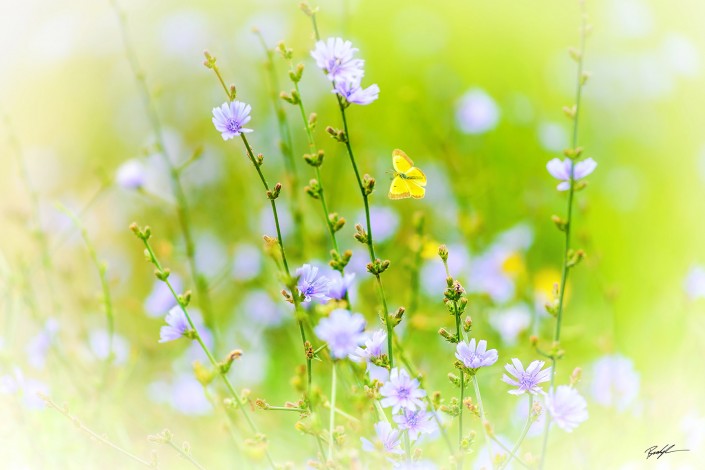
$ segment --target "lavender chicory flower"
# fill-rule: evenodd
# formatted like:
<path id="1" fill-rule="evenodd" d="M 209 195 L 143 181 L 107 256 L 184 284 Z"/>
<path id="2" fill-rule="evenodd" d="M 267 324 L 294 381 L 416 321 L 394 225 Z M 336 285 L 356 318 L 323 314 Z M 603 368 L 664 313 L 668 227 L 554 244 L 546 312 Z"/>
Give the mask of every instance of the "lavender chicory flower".
<path id="1" fill-rule="evenodd" d="M 213 116 L 212 121 L 216 129 L 220 132 L 224 140 L 228 140 L 245 133 L 251 132 L 253 130 L 242 127 L 251 120 L 250 116 L 251 106 L 243 102 L 237 101 L 233 101 L 228 103 L 224 103 L 219 107 L 213 108 Z"/>
<path id="2" fill-rule="evenodd" d="M 168 313 L 165 318 L 167 325 L 161 327 L 160 334 L 160 343 L 176 340 L 182 337 L 190 329 L 190 325 L 186 316 L 180 306 L 174 306 Z"/>
<path id="3" fill-rule="evenodd" d="M 328 294 L 330 282 L 328 278 L 319 274 L 319 268 L 309 264 L 305 264 L 296 270 L 296 274 L 299 278 L 297 288 L 303 297 L 302 303 L 308 303 L 314 299 L 321 302 L 327 302 L 331 298 Z"/>
<path id="4" fill-rule="evenodd" d="M 551 368 L 541 370 L 545 363 L 544 361 L 532 361 L 525 371 L 520 359 L 514 358 L 511 364 L 506 364 L 505 369 L 516 379 L 512 379 L 504 373 L 502 379 L 504 382 L 517 388 L 507 392 L 514 395 L 520 395 L 526 392 L 531 394 L 544 393 L 539 384 L 550 380 Z"/>
<path id="5" fill-rule="evenodd" d="M 398 413 L 401 409 L 414 410 L 423 408 L 425 403 L 420 399 L 426 396 L 426 391 L 420 388 L 420 384 L 417 378 L 412 379 L 404 369 L 395 368 L 391 371 L 389 379 L 380 389 L 380 393 L 382 396 L 381 405 L 386 408 L 392 406 L 392 413 Z"/>
<path id="6" fill-rule="evenodd" d="M 355 351 L 357 347 L 365 341 L 364 329 L 365 325 L 364 317 L 358 313 L 352 313 L 344 309 L 334 309 L 327 318 L 323 318 L 313 330 L 319 338 L 328 343 L 328 348 L 333 358 L 337 359 L 341 359 L 346 357 Z"/>
<path id="7" fill-rule="evenodd" d="M 571 179 L 577 181 L 586 177 L 592 173 L 596 169 L 597 164 L 591 157 L 584 160 L 574 163 L 572 159 L 566 158 L 562 161 L 558 158 L 554 158 L 548 162 L 546 166 L 549 173 L 555 178 L 561 181 L 557 186 L 558 191 L 565 191 L 569 189 L 571 184 Z M 571 176 L 571 167 L 572 169 L 572 179 Z"/>
<path id="8" fill-rule="evenodd" d="M 341 38 L 328 38 L 326 41 L 317 41 L 311 55 L 316 61 L 317 66 L 323 70 L 332 82 L 359 80 L 364 74 L 363 68 L 364 64 L 363 60 L 355 58 L 355 53 L 359 50 L 353 47 L 351 41 L 345 41 Z"/>
<path id="9" fill-rule="evenodd" d="M 468 342 L 462 342 L 458 343 L 455 356 L 469 369 L 477 369 L 494 364 L 498 359 L 498 354 L 496 349 L 487 350 L 487 340 L 480 340 L 478 343 L 473 337 L 468 344 Z"/>
<path id="10" fill-rule="evenodd" d="M 546 407 L 550 414 L 552 420 L 558 427 L 567 432 L 571 432 L 581 423 L 588 419 L 587 404 L 585 399 L 573 388 L 567 385 L 558 386 L 555 391 L 550 391 L 546 399 Z"/>
<path id="11" fill-rule="evenodd" d="M 397 454 L 402 454 L 405 452 L 401 449 L 400 432 L 392 427 L 390 423 L 386 421 L 380 421 L 374 425 L 376 436 L 375 440 L 373 442 L 361 436 L 362 447 L 364 451 L 373 452 L 379 450 L 390 453 Z"/>

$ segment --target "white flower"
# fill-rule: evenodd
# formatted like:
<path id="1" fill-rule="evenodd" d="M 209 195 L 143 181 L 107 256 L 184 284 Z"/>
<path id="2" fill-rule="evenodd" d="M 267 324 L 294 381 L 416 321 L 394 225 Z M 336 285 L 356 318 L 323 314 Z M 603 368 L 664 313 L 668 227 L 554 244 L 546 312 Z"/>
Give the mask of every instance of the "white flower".
<path id="1" fill-rule="evenodd" d="M 557 186 L 558 191 L 565 191 L 569 189 L 571 180 L 576 181 L 584 178 L 589 175 L 595 170 L 597 164 L 591 157 L 573 164 L 573 160 L 566 158 L 562 161 L 558 158 L 554 158 L 548 162 L 546 166 L 549 173 L 555 178 L 562 181 Z M 572 179 L 571 176 L 571 167 L 572 169 Z"/>

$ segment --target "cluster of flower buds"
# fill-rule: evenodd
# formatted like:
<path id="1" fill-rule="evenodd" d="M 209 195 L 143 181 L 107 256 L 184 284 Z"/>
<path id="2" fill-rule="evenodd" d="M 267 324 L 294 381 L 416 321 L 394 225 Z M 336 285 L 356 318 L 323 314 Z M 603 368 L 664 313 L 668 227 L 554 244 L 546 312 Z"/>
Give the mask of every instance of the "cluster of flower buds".
<path id="1" fill-rule="evenodd" d="M 331 259 L 329 262 L 329 266 L 335 270 L 342 272 L 349 262 L 352 256 L 352 250 L 347 250 L 341 255 L 335 250 L 330 250 Z"/>
<path id="2" fill-rule="evenodd" d="M 268 190 L 266 193 L 268 199 L 273 200 L 277 199 L 281 191 L 282 187 L 281 183 L 277 182 L 279 183 L 276 183 L 273 189 L 274 190 Z"/>
<path id="3" fill-rule="evenodd" d="M 326 126 L 326 132 L 335 140 L 339 142 L 343 143 L 347 142 L 347 137 L 344 131 L 339 129 L 333 128 L 332 126 L 328 126 L 327 128 Z"/>
<path id="4" fill-rule="evenodd" d="M 374 262 L 368 263 L 366 267 L 367 267 L 367 271 L 374 275 L 380 275 L 389 268 L 390 264 L 390 260 L 385 260 L 383 261 L 379 259 L 375 259 Z"/>
<path id="5" fill-rule="evenodd" d="M 337 232 L 342 229 L 346 222 L 345 218 L 340 216 L 335 212 L 328 214 L 328 222 L 333 232 Z"/>
<path id="6" fill-rule="evenodd" d="M 324 150 L 318 150 L 317 154 L 310 155 L 312 154 L 304 154 L 303 157 L 306 162 L 310 165 L 314 167 L 319 167 L 322 165 L 324 157 Z"/>

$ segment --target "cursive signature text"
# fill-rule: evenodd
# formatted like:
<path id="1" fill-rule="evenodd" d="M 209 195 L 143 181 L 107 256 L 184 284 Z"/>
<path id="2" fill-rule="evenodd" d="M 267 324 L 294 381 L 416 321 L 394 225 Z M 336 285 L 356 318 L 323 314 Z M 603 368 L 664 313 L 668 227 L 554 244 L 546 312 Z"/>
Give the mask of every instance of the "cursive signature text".
<path id="1" fill-rule="evenodd" d="M 652 446 L 646 449 L 645 452 L 647 455 L 646 460 L 653 456 L 657 455 L 656 459 L 660 459 L 663 455 L 671 453 L 689 451 L 689 449 L 673 449 L 675 446 L 675 444 L 668 444 L 659 449 L 657 445 Z"/>

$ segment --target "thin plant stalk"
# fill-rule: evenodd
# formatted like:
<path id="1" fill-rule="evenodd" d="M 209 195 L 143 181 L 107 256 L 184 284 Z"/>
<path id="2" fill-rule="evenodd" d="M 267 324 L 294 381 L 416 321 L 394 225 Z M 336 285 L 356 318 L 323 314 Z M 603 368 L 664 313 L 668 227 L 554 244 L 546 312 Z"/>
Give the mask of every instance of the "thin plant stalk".
<path id="1" fill-rule="evenodd" d="M 107 277 L 107 268 L 104 262 L 100 261 L 94 246 L 89 237 L 87 231 L 77 216 L 65 207 L 59 204 L 59 209 L 63 211 L 72 221 L 79 231 L 83 240 L 90 257 L 98 272 L 102 291 L 103 302 L 105 311 L 108 335 L 108 353 L 106 357 L 106 369 L 108 368 L 113 359 L 114 321 L 114 317 L 111 293 Z"/>
<path id="2" fill-rule="evenodd" d="M 157 468 L 156 461 L 149 462 L 137 456 L 115 444 L 103 436 L 93 431 L 84 424 L 76 417 L 72 415 L 65 409 L 59 406 L 51 400 L 48 396 L 40 395 L 40 396 L 48 406 L 62 414 L 81 430 L 89 435 L 94 439 L 112 448 L 123 455 L 140 464 L 149 468 Z"/>
<path id="3" fill-rule="evenodd" d="M 334 455 L 334 441 L 335 419 L 336 399 L 337 385 L 336 366 L 335 361 L 332 364 L 331 394 L 331 404 L 329 416 L 329 436 L 328 459 L 329 461 L 333 461 Z"/>
<path id="4" fill-rule="evenodd" d="M 124 12 L 119 7 L 116 0 L 110 0 L 119 21 L 120 33 L 122 38 L 125 51 L 129 64 L 138 84 L 145 109 L 159 148 L 159 153 L 167 166 L 173 193 L 177 201 L 177 215 L 184 240 L 189 267 L 195 286 L 199 304 L 202 309 L 205 322 L 215 334 L 216 331 L 209 291 L 206 280 L 198 271 L 195 255 L 195 244 L 193 239 L 188 200 L 181 181 L 181 175 L 179 167 L 175 166 L 168 153 L 164 138 L 162 125 L 155 104 L 128 34 Z"/>
<path id="5" fill-rule="evenodd" d="M 575 165 L 571 163 L 570 178 L 570 184 L 568 192 L 567 215 L 564 233 L 565 235 L 564 243 L 563 262 L 557 309 L 556 321 L 553 339 L 554 345 L 559 345 L 566 286 L 570 268 L 569 261 L 569 252 L 571 248 L 571 237 L 573 206 L 574 195 L 575 191 L 574 170 Z M 582 90 L 584 82 L 583 66 L 587 28 L 587 21 L 584 0 L 580 0 L 581 14 L 580 41 L 579 52 L 574 56 L 577 63 L 577 73 L 575 97 L 575 112 L 573 116 L 573 125 L 571 145 L 572 150 L 576 149 L 578 145 L 579 118 L 581 109 Z M 545 463 L 550 425 L 550 420 L 547 415 L 545 422 L 540 468 L 544 467 Z M 549 391 L 553 391 L 555 386 L 556 362 L 555 354 L 551 354 L 551 378 Z"/>
<path id="6" fill-rule="evenodd" d="M 488 451 L 488 454 L 490 458 L 490 463 L 493 470 L 495 468 L 494 463 L 492 456 L 492 446 L 486 424 L 486 418 L 478 382 L 476 375 L 472 375 L 472 379 L 478 404 L 480 411 L 480 416 L 482 423 L 482 427 L 484 436 Z"/>
<path id="7" fill-rule="evenodd" d="M 509 452 L 510 458 L 500 466 L 499 470 L 502 470 L 508 466 L 512 458 L 517 458 L 516 455 L 528 432 L 533 422 L 532 411 L 534 398 L 532 394 L 529 394 L 529 404 L 527 420 L 523 429 L 522 430 L 520 435 L 512 450 Z"/>
<path id="8" fill-rule="evenodd" d="M 259 40 L 265 52 L 266 58 L 265 67 L 268 73 L 270 88 L 270 97 L 275 113 L 281 141 L 281 149 L 286 167 L 287 177 L 292 194 L 291 204 L 290 205 L 296 229 L 295 234 L 297 238 L 297 245 L 301 247 L 301 251 L 305 250 L 303 213 L 301 209 L 299 187 L 299 179 L 293 149 L 293 144 L 291 131 L 282 102 L 279 98 L 277 92 L 280 88 L 274 61 L 274 53 L 272 49 L 268 47 L 261 32 L 258 30 L 254 31 Z"/>
<path id="9" fill-rule="evenodd" d="M 241 411 L 251 430 L 255 435 L 260 434 L 259 430 L 247 411 L 247 407 L 243 405 L 241 399 L 237 394 L 225 371 L 221 369 L 220 365 L 204 342 L 186 307 L 185 303 L 181 296 L 177 293 L 166 276 L 163 281 L 169 289 L 188 322 L 190 327 L 194 333 L 194 338 L 198 343 L 211 364 L 218 373 L 231 396 L 234 405 Z M 151 262 L 157 269 L 160 274 L 165 272 L 152 248 L 147 236 L 139 235 L 144 245 Z M 265 454 L 270 465 L 274 469 L 276 467 L 268 451 L 265 448 Z"/>

